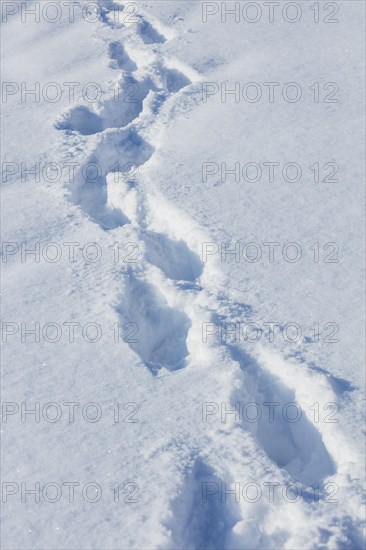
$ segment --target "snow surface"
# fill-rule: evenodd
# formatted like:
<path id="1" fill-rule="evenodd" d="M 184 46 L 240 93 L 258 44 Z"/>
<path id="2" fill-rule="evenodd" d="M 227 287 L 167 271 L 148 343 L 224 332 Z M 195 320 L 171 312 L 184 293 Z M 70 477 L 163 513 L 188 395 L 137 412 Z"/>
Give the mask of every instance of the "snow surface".
<path id="1" fill-rule="evenodd" d="M 2 193 L 3 281 L 2 547 L 8 549 L 362 549 L 363 494 L 364 358 L 363 338 L 364 148 L 364 2 L 355 1 L 319 4 L 321 19 L 317 24 L 308 2 L 300 2 L 304 15 L 293 25 L 278 15 L 272 24 L 264 17 L 256 23 L 221 19 L 222 2 L 205 3 L 220 11 L 203 21 L 203 1 L 174 0 L 134 2 L 100 0 L 100 18 L 91 24 L 78 8 L 72 23 L 65 5 L 57 24 L 22 16 L 20 2 L 6 2 L 15 13 L 2 22 L 2 81 L 35 84 L 79 82 L 74 104 L 66 92 L 56 102 L 8 94 L 2 102 L 3 180 Z M 301 181 L 290 183 L 277 176 L 272 183 L 264 176 L 257 183 L 216 175 L 202 178 L 202 163 L 226 163 L 229 169 L 237 163 L 296 162 L 304 169 Z M 231 88 L 248 83 L 278 82 L 274 103 L 263 98 L 255 104 L 216 93 L 204 100 L 206 85 Z M 22 176 L 22 165 L 75 164 L 75 177 Z M 231 246 L 259 243 L 263 257 L 257 262 L 221 256 L 221 245 Z M 89 82 L 98 83 L 104 92 L 98 103 L 87 102 L 78 92 Z M 304 95 L 298 102 L 284 101 L 280 91 L 288 81 L 300 84 Z M 317 183 L 309 167 L 319 162 L 323 181 L 331 162 L 339 166 L 337 177 Z M 281 250 L 288 242 L 302 247 L 298 262 L 285 261 Z M 242 337 L 242 328 L 253 322 L 264 330 L 258 341 Z M 290 322 L 302 328 L 301 338 L 284 338 L 280 329 Z M 58 244 L 62 256 L 53 263 L 45 254 L 46 243 Z M 334 88 L 322 89 L 325 83 L 338 83 L 337 103 L 322 101 Z M 338 24 L 323 23 L 333 4 L 339 7 Z M 133 102 L 115 101 L 115 89 L 133 94 Z M 99 166 L 97 177 L 86 178 L 82 167 Z M 21 251 L 39 246 L 43 255 L 22 257 Z M 40 341 L 24 333 L 39 323 Z M 320 82 L 321 101 L 314 102 L 313 82 Z M 40 407 L 40 416 L 24 415 L 24 408 Z M 86 243 L 97 243 L 101 255 L 94 260 L 95 244 L 85 253 Z M 268 242 L 279 243 L 270 262 Z M 226 333 L 236 323 L 241 337 Z M 314 261 L 315 243 L 319 243 L 320 261 Z M 72 262 L 67 243 L 76 243 Z M 78 323 L 71 342 L 70 323 Z M 297 409 L 302 413 L 298 422 L 291 421 Z M 237 406 L 242 414 L 225 414 Z M 258 409 L 263 417 L 250 422 Z M 68 403 L 76 403 L 72 419 Z M 271 339 L 268 326 L 277 323 Z M 269 404 L 276 404 L 272 420 Z M 74 499 L 68 492 L 74 481 Z"/>

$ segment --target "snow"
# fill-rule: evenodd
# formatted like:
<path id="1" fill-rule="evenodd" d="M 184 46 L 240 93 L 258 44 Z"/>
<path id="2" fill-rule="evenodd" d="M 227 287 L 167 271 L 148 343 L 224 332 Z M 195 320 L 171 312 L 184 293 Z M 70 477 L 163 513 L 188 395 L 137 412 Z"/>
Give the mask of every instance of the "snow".
<path id="1" fill-rule="evenodd" d="M 3 115 L 2 256 L 2 535 L 4 548 L 103 549 L 362 549 L 364 460 L 362 440 L 364 421 L 363 273 L 364 213 L 364 68 L 363 3 L 353 0 L 310 5 L 300 1 L 301 15 L 296 24 L 288 21 L 296 13 L 279 6 L 271 24 L 265 3 L 255 2 L 263 14 L 255 24 L 244 20 L 256 14 L 242 11 L 247 3 L 176 0 L 115 1 L 79 2 L 71 19 L 68 3 L 60 1 L 60 20 L 51 22 L 55 2 L 32 2 L 26 6 L 40 11 L 38 19 L 26 12 L 24 3 L 3 1 L 2 40 Z M 225 8 L 242 7 L 236 16 L 224 16 Z M 90 101 L 90 95 L 101 90 L 98 101 Z"/>

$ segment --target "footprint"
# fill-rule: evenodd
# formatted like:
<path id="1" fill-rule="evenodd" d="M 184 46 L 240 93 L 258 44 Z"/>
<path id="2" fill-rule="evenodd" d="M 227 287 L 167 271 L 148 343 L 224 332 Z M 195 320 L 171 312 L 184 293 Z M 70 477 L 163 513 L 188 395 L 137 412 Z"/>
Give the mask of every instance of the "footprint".
<path id="1" fill-rule="evenodd" d="M 149 44 L 164 43 L 167 39 L 155 29 L 152 24 L 140 16 L 138 24 L 136 23 L 137 32 L 145 44 Z"/>
<path id="2" fill-rule="evenodd" d="M 143 109 L 143 102 L 151 90 L 154 90 L 154 85 L 150 79 L 144 79 L 138 82 L 132 75 L 123 75 L 114 88 L 112 97 L 102 103 L 97 113 L 84 106 L 77 106 L 69 110 L 66 114 L 62 115 L 55 125 L 57 129 L 71 132 L 75 131 L 83 135 L 90 135 L 99 133 L 109 128 L 123 128 L 133 121 L 138 118 Z"/>
<path id="3" fill-rule="evenodd" d="M 164 298 L 157 289 L 150 284 L 136 278 L 133 274 L 129 274 L 125 286 L 123 299 L 117 308 L 122 324 L 135 323 L 139 329 L 133 341 L 128 342 L 132 349 L 139 355 L 141 359 L 154 375 L 163 367 L 173 371 L 184 367 L 188 351 L 186 343 L 187 336 L 191 323 L 188 317 L 182 312 L 169 306 Z"/>
<path id="4" fill-rule="evenodd" d="M 114 90 L 114 97 L 102 104 L 100 116 L 101 116 L 105 128 L 122 128 L 133 121 L 138 118 L 143 109 L 143 101 L 154 88 L 153 82 L 149 78 L 138 81 L 132 76 L 124 75 L 119 81 Z"/>
<path id="5" fill-rule="evenodd" d="M 60 117 L 55 124 L 56 129 L 71 132 L 77 132 L 82 135 L 91 135 L 100 133 L 107 129 L 123 128 L 137 119 L 143 110 L 143 103 L 151 91 L 156 93 L 156 98 L 151 100 L 157 104 L 157 110 L 166 99 L 166 94 L 176 93 L 183 88 L 191 84 L 190 80 L 182 73 L 175 69 L 169 69 L 163 68 L 157 75 L 160 81 L 158 87 L 149 77 L 139 81 L 130 75 L 123 75 L 114 87 L 113 97 L 104 101 L 96 112 L 85 106 L 78 106 L 74 107 Z"/>
<path id="6" fill-rule="evenodd" d="M 137 70 L 137 66 L 129 57 L 121 43 L 116 41 L 109 44 L 109 55 L 111 62 L 111 67 L 117 69 L 121 69 L 127 72 L 133 72 Z"/>
<path id="7" fill-rule="evenodd" d="M 169 239 L 165 234 L 147 231 L 144 234 L 144 240 L 146 244 L 146 257 L 149 262 L 163 271 L 168 278 L 178 281 L 186 281 L 193 282 L 202 274 L 203 268 L 199 256 L 192 252 L 184 241 L 174 241 Z"/>
<path id="8" fill-rule="evenodd" d="M 171 69 L 163 68 L 162 73 L 162 77 L 164 81 L 164 86 L 168 91 L 170 93 L 176 93 L 185 87 L 191 84 L 191 80 L 186 76 L 182 73 L 176 69 Z"/>
<path id="9" fill-rule="evenodd" d="M 221 496 L 221 489 L 224 484 L 209 466 L 204 463 L 201 459 L 197 459 L 185 478 L 180 494 L 172 504 L 173 519 L 166 526 L 172 533 L 172 541 L 175 548 L 208 550 L 220 548 L 227 548 L 227 539 L 236 523 L 241 519 L 238 506 L 233 499 L 228 499 L 223 503 Z"/>
<path id="10" fill-rule="evenodd" d="M 261 418 L 255 422 L 249 422 L 248 418 L 256 417 L 256 410 L 248 408 L 244 418 L 242 426 L 250 430 L 258 443 L 266 453 L 279 467 L 284 469 L 295 479 L 308 485 L 320 482 L 325 478 L 336 473 L 335 465 L 323 442 L 321 435 L 314 425 L 306 416 L 306 411 L 301 409 L 301 417 L 295 422 L 290 421 L 297 418 L 297 412 L 293 406 L 286 408 L 289 403 L 296 403 L 296 396 L 293 390 L 285 386 L 281 380 L 266 371 L 250 356 L 236 346 L 228 344 L 233 359 L 238 361 L 243 372 L 243 382 L 241 388 L 233 392 L 233 402 L 238 402 L 242 406 L 249 403 L 256 403 L 262 414 Z M 269 407 L 268 403 L 279 403 L 272 406 L 273 416 L 270 421 Z"/>
<path id="11" fill-rule="evenodd" d="M 82 208 L 85 213 L 106 230 L 122 226 L 130 221 L 118 206 L 109 204 L 107 177 L 113 177 L 114 172 L 118 177 L 131 166 L 140 167 L 152 156 L 155 149 L 139 136 L 134 129 L 122 130 L 104 135 L 94 152 L 75 176 L 75 183 L 71 189 L 71 200 Z"/>
<path id="12" fill-rule="evenodd" d="M 101 12 L 100 12 L 103 23 L 110 27 L 115 28 L 121 28 L 124 26 L 122 22 L 123 18 L 121 12 L 123 12 L 123 6 L 119 4 L 117 0 L 98 0 L 100 7 Z"/>
<path id="13" fill-rule="evenodd" d="M 83 135 L 90 135 L 102 132 L 104 128 L 103 121 L 100 116 L 92 111 L 88 107 L 82 106 L 76 106 L 58 120 L 55 124 L 56 129 L 67 131 L 76 131 Z"/>

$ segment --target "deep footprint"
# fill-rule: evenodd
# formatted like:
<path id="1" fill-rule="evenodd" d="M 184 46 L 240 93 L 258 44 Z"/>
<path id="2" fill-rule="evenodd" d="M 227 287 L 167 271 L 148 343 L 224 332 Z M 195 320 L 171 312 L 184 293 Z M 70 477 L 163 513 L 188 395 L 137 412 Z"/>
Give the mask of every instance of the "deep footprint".
<path id="1" fill-rule="evenodd" d="M 111 60 L 111 64 L 112 68 L 121 69 L 127 72 L 134 72 L 137 68 L 136 64 L 130 59 L 123 46 L 120 42 L 113 42 L 109 44 L 109 56 Z"/>
<path id="2" fill-rule="evenodd" d="M 146 256 L 148 261 L 161 269 L 168 278 L 178 281 L 186 281 L 193 282 L 202 274 L 203 268 L 199 256 L 190 250 L 184 241 L 174 241 L 170 239 L 164 234 L 147 231 L 143 234 L 146 245 Z"/>
<path id="3" fill-rule="evenodd" d="M 163 367 L 173 371 L 184 367 L 188 351 L 186 343 L 187 336 L 191 323 L 188 317 L 182 312 L 169 306 L 164 298 L 155 287 L 143 281 L 137 279 L 133 274 L 128 274 L 126 281 L 123 299 L 117 308 L 123 327 L 127 322 L 136 323 L 139 332 L 135 335 L 135 342 L 128 342 L 132 349 L 139 355 L 141 359 L 154 375 Z"/>
<path id="4" fill-rule="evenodd" d="M 164 87 L 171 93 L 176 93 L 182 89 L 192 84 L 188 77 L 176 69 L 171 69 L 163 68 L 162 73 L 164 80 Z"/>
<path id="5" fill-rule="evenodd" d="M 150 79 L 146 79 L 138 81 L 129 75 L 124 75 L 120 81 L 114 86 L 113 97 L 103 102 L 98 114 L 87 107 L 83 106 L 76 106 L 63 115 L 56 121 L 55 126 L 57 129 L 71 132 L 77 132 L 83 135 L 90 135 L 99 133 L 109 128 L 123 128 L 133 121 L 138 118 L 143 109 L 143 102 L 151 90 L 154 90 L 154 85 Z"/>
<path id="6" fill-rule="evenodd" d="M 151 24 L 143 18 L 141 16 L 139 21 L 136 25 L 137 27 L 137 31 L 139 35 L 145 44 L 163 43 L 166 41 L 165 37 L 156 30 Z"/>
<path id="7" fill-rule="evenodd" d="M 187 474 L 179 497 L 172 503 L 172 519 L 166 527 L 171 531 L 175 548 L 208 550 L 226 548 L 227 538 L 235 524 L 240 520 L 239 508 L 233 499 L 225 499 L 224 503 L 221 497 L 221 490 L 224 483 L 204 461 L 197 459 L 192 468 Z"/>
<path id="8" fill-rule="evenodd" d="M 263 370 L 254 359 L 238 348 L 232 345 L 228 345 L 234 360 L 238 361 L 243 371 L 244 380 L 242 388 L 234 392 L 233 401 L 243 404 L 254 403 L 259 406 L 259 410 L 263 412 L 261 418 L 255 422 L 250 422 L 246 419 L 242 420 L 244 428 L 250 430 L 257 441 L 266 453 L 279 467 L 284 469 L 295 479 L 305 484 L 319 483 L 328 476 L 335 474 L 336 467 L 323 442 L 321 435 L 312 422 L 307 418 L 304 409 L 297 413 L 294 406 L 289 407 L 283 415 L 283 411 L 289 403 L 295 403 L 299 408 L 294 391 L 285 386 L 280 379 Z M 256 414 L 256 410 L 248 408 L 248 418 Z M 274 420 L 270 420 L 269 403 L 274 404 L 271 409 Z M 299 415 L 299 420 L 293 421 L 297 414 Z"/>
<path id="9" fill-rule="evenodd" d="M 143 165 L 152 155 L 155 150 L 132 129 L 127 131 L 117 131 L 103 136 L 95 151 L 76 175 L 74 184 L 71 190 L 71 200 L 82 208 L 84 212 L 105 230 L 117 228 L 129 222 L 129 220 L 119 208 L 111 207 L 108 203 L 107 175 L 113 173 L 122 173 L 131 163 L 137 167 Z"/>
<path id="10" fill-rule="evenodd" d="M 56 129 L 67 131 L 76 131 L 83 135 L 92 135 L 103 131 L 104 127 L 102 118 L 87 107 L 83 106 L 76 106 L 67 113 L 62 116 L 55 124 Z"/>

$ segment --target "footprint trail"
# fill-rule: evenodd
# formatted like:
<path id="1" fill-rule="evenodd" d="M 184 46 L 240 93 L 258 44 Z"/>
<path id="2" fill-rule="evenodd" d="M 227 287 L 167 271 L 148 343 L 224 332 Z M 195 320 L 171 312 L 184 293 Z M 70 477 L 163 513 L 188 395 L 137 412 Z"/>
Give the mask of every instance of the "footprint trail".
<path id="1" fill-rule="evenodd" d="M 65 139 L 96 139 L 95 146 L 86 163 L 101 169 L 87 178 L 81 170 L 69 190 L 71 200 L 104 231 L 115 232 L 128 225 L 132 235 L 142 246 L 141 264 L 124 275 L 122 292 L 115 307 L 122 324 L 136 323 L 140 331 L 127 342 L 140 361 L 152 374 L 152 382 L 162 371 L 176 377 L 180 371 L 201 370 L 204 382 L 222 376 L 222 394 L 216 399 L 229 404 L 254 402 L 264 408 L 266 403 L 298 403 L 305 411 L 310 403 L 305 393 L 310 392 L 322 402 L 326 399 L 337 402 L 337 396 L 325 375 L 318 371 L 315 376 L 308 365 L 296 366 L 297 377 L 290 374 L 292 366 L 265 350 L 260 350 L 255 357 L 241 346 L 217 340 L 208 346 L 198 336 L 202 319 L 214 322 L 224 302 L 235 312 L 251 309 L 251 305 L 235 304 L 223 289 L 229 286 L 218 265 L 204 265 L 200 258 L 200 243 L 212 240 L 191 220 L 161 198 L 148 178 L 148 165 L 159 145 L 159 135 L 164 127 L 166 107 L 174 103 L 174 96 L 192 84 L 194 71 L 183 71 L 161 55 L 159 46 L 171 38 L 139 12 L 134 22 L 127 26 L 116 22 L 124 4 L 110 0 L 101 2 L 104 13 L 104 23 L 123 35 L 107 44 L 111 68 L 121 72 L 115 84 L 119 101 L 113 93 L 93 110 L 84 106 L 73 107 L 56 122 L 56 127 L 65 133 Z M 270 467 L 280 478 L 308 485 L 330 479 L 338 474 L 338 467 L 345 458 L 341 446 L 350 447 L 339 426 L 318 425 L 305 412 L 299 423 L 264 421 L 242 425 L 231 433 L 220 426 L 209 426 L 206 434 L 210 442 L 211 458 L 201 448 L 194 462 L 181 476 L 181 493 L 170 501 L 172 519 L 165 526 L 171 531 L 171 548 L 228 548 L 239 540 L 242 548 L 259 548 L 271 539 L 254 527 L 273 513 L 271 506 L 259 503 L 248 510 L 242 503 L 226 504 L 216 498 L 203 503 L 201 491 L 204 481 L 216 484 L 229 483 L 250 471 L 254 479 L 260 469 L 264 478 Z M 242 461 L 248 445 L 253 446 L 258 457 L 259 467 Z M 283 547 L 292 535 L 284 524 L 276 539 Z M 298 507 L 305 513 L 308 504 L 303 497 Z M 214 364 L 222 364 L 223 374 L 212 368 Z M 292 509 L 282 505 L 283 514 L 291 514 Z M 320 380 L 324 392 L 320 396 L 317 386 Z M 251 517 L 251 527 L 246 524 L 246 516 Z M 220 457 L 220 476 L 216 455 Z M 169 227 L 166 218 L 174 221 Z"/>

